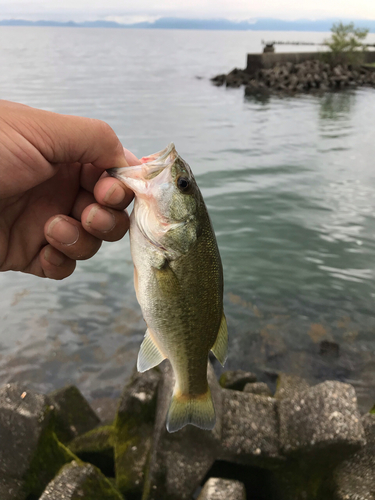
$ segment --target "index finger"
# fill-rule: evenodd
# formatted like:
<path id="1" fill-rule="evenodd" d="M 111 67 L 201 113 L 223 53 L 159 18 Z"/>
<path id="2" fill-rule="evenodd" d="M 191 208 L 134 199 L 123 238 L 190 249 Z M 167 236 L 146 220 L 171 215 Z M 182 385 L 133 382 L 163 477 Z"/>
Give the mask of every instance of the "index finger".
<path id="1" fill-rule="evenodd" d="M 15 121 L 16 130 L 51 164 L 69 164 L 77 162 L 83 164 L 90 163 L 102 170 L 114 167 L 121 167 L 128 166 L 121 143 L 114 131 L 106 122 L 96 119 L 70 115 L 65 115 L 38 109 L 16 103 L 2 101 L 2 107 L 11 117 L 11 122 Z"/>

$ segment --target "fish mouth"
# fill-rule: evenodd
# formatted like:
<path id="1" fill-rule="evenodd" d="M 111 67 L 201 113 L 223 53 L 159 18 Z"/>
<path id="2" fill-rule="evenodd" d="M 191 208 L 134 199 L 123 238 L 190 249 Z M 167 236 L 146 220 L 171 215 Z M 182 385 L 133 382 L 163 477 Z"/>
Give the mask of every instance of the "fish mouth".
<path id="1" fill-rule="evenodd" d="M 158 175 L 167 167 L 173 164 L 177 157 L 178 156 L 173 141 L 166 148 L 158 152 L 142 158 L 140 165 L 125 167 L 108 169 L 107 172 L 110 176 L 122 181 L 132 189 L 136 184 L 152 179 Z"/>
<path id="2" fill-rule="evenodd" d="M 172 141 L 166 148 L 158 152 L 143 158 L 140 161 L 145 165 L 153 163 L 162 163 L 166 164 L 170 163 L 167 160 L 169 156 L 173 153 L 175 154 L 172 156 L 176 156 L 176 152 L 174 143 Z M 173 160 L 175 159 L 174 157 Z"/>

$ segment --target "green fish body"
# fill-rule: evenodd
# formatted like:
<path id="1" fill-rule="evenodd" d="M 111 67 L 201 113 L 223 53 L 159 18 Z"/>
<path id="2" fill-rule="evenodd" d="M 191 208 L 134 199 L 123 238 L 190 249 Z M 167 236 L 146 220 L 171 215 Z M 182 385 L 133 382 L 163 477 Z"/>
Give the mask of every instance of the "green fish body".
<path id="1" fill-rule="evenodd" d="M 131 250 L 134 266 L 134 281 L 137 298 L 147 325 L 147 330 L 139 352 L 137 366 L 139 371 L 143 372 L 157 365 L 166 358 L 171 362 L 176 381 L 167 419 L 167 429 L 172 433 L 189 423 L 204 429 L 212 429 L 215 424 L 215 412 L 207 379 L 208 354 L 211 349 L 219 361 L 224 364 L 227 354 L 227 328 L 223 308 L 223 274 L 220 256 L 211 222 L 202 196 L 190 168 L 171 144 L 168 148 L 145 159 L 143 165 L 119 169 L 110 169 L 109 174 L 120 179 L 135 192 L 135 205 L 131 216 L 130 235 Z"/>

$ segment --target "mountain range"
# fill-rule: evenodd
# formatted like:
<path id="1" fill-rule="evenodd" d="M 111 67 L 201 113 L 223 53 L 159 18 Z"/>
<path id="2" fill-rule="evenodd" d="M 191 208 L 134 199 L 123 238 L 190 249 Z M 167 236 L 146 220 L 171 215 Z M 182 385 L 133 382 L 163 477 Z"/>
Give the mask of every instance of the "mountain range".
<path id="1" fill-rule="evenodd" d="M 142 22 L 130 24 L 122 24 L 112 21 L 108 21 L 102 20 L 78 22 L 71 21 L 65 22 L 41 20 L 37 21 L 33 21 L 18 19 L 12 19 L 0 20 L 0 26 L 44 26 L 67 27 L 87 27 L 140 29 L 181 29 L 204 30 L 230 30 L 243 31 L 247 30 L 266 31 L 313 31 L 326 32 L 330 31 L 333 23 L 340 19 L 311 20 L 302 20 L 289 21 L 267 18 L 263 18 L 253 21 L 233 21 L 225 19 L 192 19 L 184 18 L 164 17 L 152 22 Z M 375 20 L 354 20 L 355 27 L 361 27 L 368 28 L 371 32 L 375 32 Z M 345 23 L 350 22 L 349 20 L 341 20 Z"/>

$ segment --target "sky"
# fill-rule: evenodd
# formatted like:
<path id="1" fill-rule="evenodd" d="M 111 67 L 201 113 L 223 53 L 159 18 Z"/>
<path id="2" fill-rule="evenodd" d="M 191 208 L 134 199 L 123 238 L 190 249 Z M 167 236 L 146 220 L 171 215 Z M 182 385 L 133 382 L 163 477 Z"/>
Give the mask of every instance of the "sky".
<path id="1" fill-rule="evenodd" d="M 0 19 L 14 18 L 34 20 L 44 19 L 65 21 L 70 20 L 78 21 L 103 19 L 121 22 L 137 22 L 146 20 L 151 21 L 160 17 L 217 18 L 227 18 L 233 20 L 240 20 L 257 19 L 267 17 L 289 20 L 304 19 L 375 19 L 375 0 L 262 0 L 186 0 L 122 0 L 0 0 Z"/>

